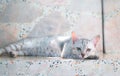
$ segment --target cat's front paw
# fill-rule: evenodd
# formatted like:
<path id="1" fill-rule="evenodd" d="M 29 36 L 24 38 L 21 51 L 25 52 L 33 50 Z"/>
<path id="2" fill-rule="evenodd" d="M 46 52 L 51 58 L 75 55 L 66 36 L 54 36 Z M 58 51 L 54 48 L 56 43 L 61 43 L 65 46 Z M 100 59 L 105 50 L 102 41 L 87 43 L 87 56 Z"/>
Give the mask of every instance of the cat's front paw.
<path id="1" fill-rule="evenodd" d="M 9 56 L 12 57 L 17 57 L 17 52 L 13 51 L 11 51 L 10 53 L 9 51 Z"/>
<path id="2" fill-rule="evenodd" d="M 86 58 L 84 59 L 90 59 L 88 60 L 92 59 L 90 60 L 95 59 L 99 59 L 99 57 L 95 55 L 91 56 L 93 55 L 89 56 Z"/>

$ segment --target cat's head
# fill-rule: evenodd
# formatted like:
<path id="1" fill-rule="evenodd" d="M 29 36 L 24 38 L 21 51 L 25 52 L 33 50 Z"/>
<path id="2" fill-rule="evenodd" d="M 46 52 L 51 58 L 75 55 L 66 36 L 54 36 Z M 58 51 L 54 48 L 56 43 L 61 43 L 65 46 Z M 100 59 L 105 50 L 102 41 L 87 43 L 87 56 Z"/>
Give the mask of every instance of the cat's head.
<path id="1" fill-rule="evenodd" d="M 73 53 L 75 53 L 77 55 L 81 56 L 82 58 L 86 58 L 90 56 L 96 56 L 96 51 L 97 53 L 96 46 L 100 39 L 100 35 L 95 36 L 93 39 L 89 40 L 90 39 L 78 38 L 75 33 L 76 32 L 72 32 L 72 38 L 73 46 L 74 50 L 73 48 Z"/>

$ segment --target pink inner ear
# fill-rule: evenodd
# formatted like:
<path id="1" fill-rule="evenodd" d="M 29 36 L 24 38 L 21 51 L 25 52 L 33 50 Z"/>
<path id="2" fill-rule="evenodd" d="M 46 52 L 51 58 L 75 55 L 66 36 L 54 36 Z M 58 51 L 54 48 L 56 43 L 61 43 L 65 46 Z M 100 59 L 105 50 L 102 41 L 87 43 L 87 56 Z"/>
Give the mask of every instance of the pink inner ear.
<path id="1" fill-rule="evenodd" d="M 73 45 L 77 39 L 78 39 L 75 33 L 76 32 L 72 32 L 72 37 Z"/>
<path id="2" fill-rule="evenodd" d="M 97 44 L 100 39 L 100 35 L 97 35 L 93 40 L 93 41 L 95 48 Z"/>

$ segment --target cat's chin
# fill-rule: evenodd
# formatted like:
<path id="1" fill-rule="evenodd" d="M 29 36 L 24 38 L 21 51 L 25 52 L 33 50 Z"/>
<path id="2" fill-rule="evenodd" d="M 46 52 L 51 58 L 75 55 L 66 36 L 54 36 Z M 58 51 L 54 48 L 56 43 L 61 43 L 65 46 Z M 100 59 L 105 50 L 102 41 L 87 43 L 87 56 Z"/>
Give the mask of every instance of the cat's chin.
<path id="1" fill-rule="evenodd" d="M 89 60 L 94 60 L 95 58 L 95 60 L 100 58 L 99 57 L 95 55 L 90 55 L 92 56 L 88 56 L 88 57 L 84 59 Z"/>

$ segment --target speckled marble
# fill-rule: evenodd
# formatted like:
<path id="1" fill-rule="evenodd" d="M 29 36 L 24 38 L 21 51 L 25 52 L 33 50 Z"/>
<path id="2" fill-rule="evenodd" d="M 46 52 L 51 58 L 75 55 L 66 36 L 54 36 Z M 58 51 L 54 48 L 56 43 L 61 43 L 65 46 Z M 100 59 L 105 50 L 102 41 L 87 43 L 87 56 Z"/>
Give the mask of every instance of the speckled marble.
<path id="1" fill-rule="evenodd" d="M 0 75 L 3 76 L 119 76 L 120 70 L 120 60 L 118 59 L 107 59 L 91 60 L 77 60 L 69 59 L 53 58 L 49 58 L 33 57 L 24 57 L 12 58 L 4 57 L 6 58 L 1 57 L 0 60 Z"/>
<path id="2" fill-rule="evenodd" d="M 104 4 L 105 2 L 104 10 L 105 8 L 105 37 L 106 35 L 105 40 L 107 53 L 108 52 L 112 54 L 113 53 L 120 53 L 120 44 L 117 42 L 120 42 L 120 34 L 119 36 L 120 30 L 120 20 L 119 22 L 120 18 L 120 8 L 119 4 L 120 6 L 120 1 L 116 0 L 112 1 L 114 0 L 105 0 Z M 113 51 L 114 50 L 116 51 Z"/>
<path id="3" fill-rule="evenodd" d="M 0 36 L 1 34 L 0 41 L 0 47 L 2 47 L 18 40 L 23 38 L 30 37 L 41 37 L 51 35 L 71 35 L 71 32 L 74 31 L 82 38 L 85 38 L 92 39 L 94 36 L 99 35 L 102 37 L 101 30 L 102 29 L 101 24 L 101 14 L 97 14 L 97 13 L 101 13 L 101 7 L 100 0 L 77 0 L 0 0 Z M 102 50 L 102 39 L 101 39 L 99 43 L 98 48 L 100 50 Z"/>

